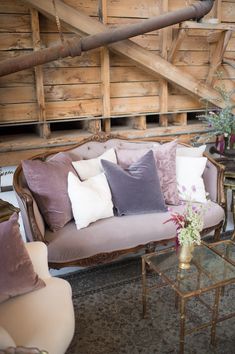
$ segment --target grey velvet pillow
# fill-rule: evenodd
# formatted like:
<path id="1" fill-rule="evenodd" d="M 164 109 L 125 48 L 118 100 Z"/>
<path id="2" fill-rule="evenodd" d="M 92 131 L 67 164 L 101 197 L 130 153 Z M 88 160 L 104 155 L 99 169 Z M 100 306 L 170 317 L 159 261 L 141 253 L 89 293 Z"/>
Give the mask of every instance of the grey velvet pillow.
<path id="1" fill-rule="evenodd" d="M 28 185 L 38 205 L 40 211 L 49 228 L 53 231 L 55 231 L 61 228 L 73 218 L 70 200 L 69 200 L 67 188 L 67 178 L 70 171 L 76 174 L 76 172 L 73 167 L 71 158 L 65 153 L 59 153 L 51 159 L 47 161 L 35 160 L 26 160 L 22 162 L 23 171 Z"/>
<path id="2" fill-rule="evenodd" d="M 124 215 L 148 213 L 155 212 L 163 212 L 167 211 L 161 189 L 159 179 L 153 154 L 151 150 L 136 162 L 132 164 L 125 170 L 120 166 L 112 163 L 106 160 L 101 160 L 102 165 L 112 193 L 113 202 L 118 216 Z"/>
<path id="3" fill-rule="evenodd" d="M 0 275 L 0 303 L 12 297 L 30 292 L 41 288 L 45 286 L 45 283 L 38 276 L 35 272 L 29 255 L 20 234 L 18 222 L 18 216 L 15 212 L 8 221 L 0 223 Z"/>
<path id="4" fill-rule="evenodd" d="M 152 147 L 156 163 L 158 173 L 160 181 L 161 189 L 163 193 L 165 201 L 168 204 L 179 205 L 179 197 L 177 185 L 176 172 L 176 157 L 177 141 L 175 140 L 168 143 L 161 144 Z M 148 151 L 144 146 L 140 148 L 130 149 L 117 148 L 116 151 L 118 163 L 124 168 L 128 167 L 131 163 L 135 162 L 144 155 Z"/>

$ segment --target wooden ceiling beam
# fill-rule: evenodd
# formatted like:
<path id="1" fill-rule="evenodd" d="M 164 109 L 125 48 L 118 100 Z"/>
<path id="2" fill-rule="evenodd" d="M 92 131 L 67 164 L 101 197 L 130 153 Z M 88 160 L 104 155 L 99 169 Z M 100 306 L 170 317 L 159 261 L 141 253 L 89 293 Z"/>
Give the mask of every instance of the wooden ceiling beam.
<path id="1" fill-rule="evenodd" d="M 212 85 L 214 81 L 216 78 L 216 73 L 219 67 L 222 63 L 223 57 L 227 47 L 229 41 L 232 36 L 232 31 L 222 31 L 220 34 L 220 38 L 217 43 L 212 53 L 211 58 L 210 66 L 206 82 L 207 84 Z"/>
<path id="2" fill-rule="evenodd" d="M 122 40 L 124 41 L 113 43 L 108 46 L 112 51 L 120 55 L 121 54 L 130 59 L 139 67 L 157 77 L 161 77 L 174 84 L 175 84 L 184 89 L 190 94 L 207 100 L 217 106 L 224 107 L 224 103 L 221 99 L 221 97 L 218 92 L 207 85 L 202 83 L 191 75 L 170 63 L 168 61 L 136 44 L 129 40 Z M 56 6 L 57 14 L 64 26 L 76 33 L 87 35 L 97 34 L 98 33 L 108 31 L 107 26 L 92 18 L 58 0 L 56 0 Z M 47 17 L 55 19 L 55 10 L 52 1 L 44 0 L 29 0 L 25 1 Z"/>
<path id="3" fill-rule="evenodd" d="M 45 98 L 44 90 L 43 77 L 43 72 L 42 67 L 43 66 L 39 65 L 34 67 L 35 82 L 36 90 L 36 94 L 38 107 L 39 117 L 39 121 L 42 123 L 37 126 L 37 128 L 40 136 L 44 138 L 48 138 L 50 134 L 50 130 L 48 125 L 46 122 Z M 41 49 L 40 29 L 38 12 L 36 9 L 32 8 L 30 12 L 31 18 L 31 27 L 32 33 L 33 47 L 34 51 L 37 51 Z"/>

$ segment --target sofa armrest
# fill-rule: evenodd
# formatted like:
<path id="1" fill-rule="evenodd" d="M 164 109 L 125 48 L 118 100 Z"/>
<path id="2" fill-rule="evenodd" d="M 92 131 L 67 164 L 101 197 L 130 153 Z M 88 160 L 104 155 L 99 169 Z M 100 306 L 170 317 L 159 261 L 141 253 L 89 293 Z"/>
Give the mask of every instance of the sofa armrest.
<path id="1" fill-rule="evenodd" d="M 16 345 L 14 341 L 10 335 L 4 328 L 0 326 L 0 350 L 2 350 L 9 347 L 14 346 Z"/>
<path id="2" fill-rule="evenodd" d="M 35 242 L 30 242 L 25 244 L 27 250 L 29 254 L 31 260 L 33 264 L 34 269 L 40 278 L 45 279 L 51 277 L 48 267 L 48 255 L 47 246 L 42 242 L 37 241 Z"/>
<path id="3" fill-rule="evenodd" d="M 205 184 L 206 191 L 209 192 L 210 198 L 211 200 L 216 202 L 224 208 L 225 206 L 224 180 L 224 178 L 225 166 L 219 163 L 215 160 L 208 154 L 204 152 L 204 156 L 208 159 L 205 171 L 203 175 L 203 179 Z"/>
<path id="4" fill-rule="evenodd" d="M 36 202 L 32 194 L 28 188 L 23 172 L 21 164 L 19 165 L 16 170 L 13 177 L 13 187 L 20 209 L 25 231 L 26 237 L 28 241 L 40 241 L 44 242 L 45 226 L 43 218 L 40 212 Z"/>

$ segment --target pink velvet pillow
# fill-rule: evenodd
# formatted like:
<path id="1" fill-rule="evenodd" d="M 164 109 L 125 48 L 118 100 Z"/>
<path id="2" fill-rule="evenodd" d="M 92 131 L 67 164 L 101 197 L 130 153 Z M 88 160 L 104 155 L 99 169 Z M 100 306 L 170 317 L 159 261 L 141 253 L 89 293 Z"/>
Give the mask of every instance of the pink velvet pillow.
<path id="1" fill-rule="evenodd" d="M 0 303 L 12 297 L 30 292 L 41 288 L 45 286 L 45 283 L 38 276 L 35 272 L 30 258 L 20 234 L 18 220 L 18 216 L 15 212 L 8 221 L 0 223 L 0 275 Z"/>
<path id="2" fill-rule="evenodd" d="M 35 160 L 28 160 L 22 161 L 23 170 L 28 186 L 32 193 L 38 205 L 40 211 L 49 228 L 53 231 L 55 231 L 61 228 L 73 218 L 70 200 L 69 199 L 67 189 L 67 183 L 68 174 L 70 171 L 76 174 L 76 172 L 73 167 L 71 158 L 65 153 L 59 153 L 51 159 L 47 161 Z"/>
<path id="3" fill-rule="evenodd" d="M 176 173 L 176 154 L 177 142 L 175 139 L 174 141 L 160 145 L 157 145 L 152 148 L 156 164 L 157 165 L 161 188 L 164 196 L 165 201 L 167 204 L 178 205 L 179 203 L 179 198 L 177 186 Z M 116 152 L 118 163 L 121 167 L 126 168 L 131 164 L 139 160 L 149 149 L 145 148 L 127 149 L 116 148 Z"/>

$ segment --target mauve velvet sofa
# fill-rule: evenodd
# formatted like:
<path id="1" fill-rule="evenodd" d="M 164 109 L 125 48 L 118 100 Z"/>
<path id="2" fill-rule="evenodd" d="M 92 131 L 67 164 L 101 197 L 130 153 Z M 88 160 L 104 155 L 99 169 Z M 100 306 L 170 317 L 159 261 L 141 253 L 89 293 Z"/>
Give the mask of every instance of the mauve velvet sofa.
<path id="1" fill-rule="evenodd" d="M 43 241 L 48 246 L 48 260 L 50 267 L 57 268 L 76 265 L 84 266 L 95 265 L 111 261 L 125 254 L 137 251 L 144 248 L 148 251 L 152 251 L 159 242 L 166 243 L 174 238 L 176 234 L 176 227 L 172 222 L 164 223 L 170 216 L 170 212 L 147 213 L 137 215 L 115 216 L 99 220 L 78 231 L 73 219 L 63 227 L 54 232 L 50 230 L 44 220 L 36 202 L 26 182 L 21 164 L 15 172 L 13 184 L 21 211 L 26 235 L 28 241 Z M 212 202 L 210 209 L 205 212 L 203 235 L 215 230 L 215 239 L 219 238 L 224 219 L 223 167 L 208 156 L 208 158 L 203 176 L 205 188 Z M 132 149 L 152 148 L 157 142 L 139 140 L 131 141 L 118 136 L 99 134 L 91 137 L 83 141 L 76 146 L 64 151 L 73 161 L 80 159 L 91 159 L 99 156 L 112 147 Z M 184 207 L 180 205 L 171 205 L 172 211 L 182 211 Z M 47 160 L 52 157 L 51 153 L 36 158 Z"/>

